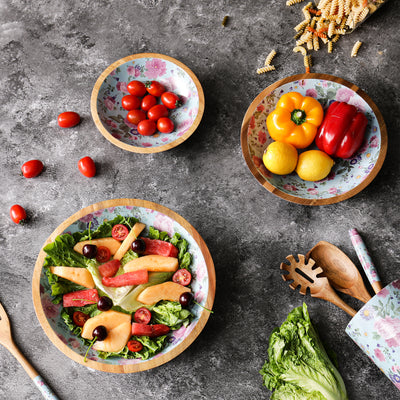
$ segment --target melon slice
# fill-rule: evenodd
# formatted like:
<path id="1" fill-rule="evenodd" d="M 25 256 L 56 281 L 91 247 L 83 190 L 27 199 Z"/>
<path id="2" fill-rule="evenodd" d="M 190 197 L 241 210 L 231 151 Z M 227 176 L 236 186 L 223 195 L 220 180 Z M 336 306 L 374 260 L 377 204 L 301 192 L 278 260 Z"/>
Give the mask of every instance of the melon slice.
<path id="1" fill-rule="evenodd" d="M 131 335 L 131 315 L 111 310 L 97 315 L 87 320 L 83 326 L 81 336 L 86 339 L 92 340 L 93 338 L 92 332 L 97 326 L 102 325 L 107 329 L 107 338 L 103 341 L 96 341 L 93 346 L 94 349 L 99 351 L 114 352 L 119 352 L 124 348 Z"/>
<path id="2" fill-rule="evenodd" d="M 107 247 L 110 251 L 111 255 L 113 255 L 117 252 L 121 245 L 121 242 L 111 237 L 106 237 L 108 238 L 102 238 L 83 241 L 76 244 L 73 249 L 77 252 L 81 254 L 82 254 L 83 250 L 83 247 L 87 244 L 93 244 L 97 246 L 102 246 Z"/>
<path id="3" fill-rule="evenodd" d="M 175 272 L 178 268 L 178 259 L 173 257 L 168 257 L 157 255 L 148 255 L 146 256 L 140 257 L 132 260 L 126 264 L 125 263 L 124 269 L 126 272 L 130 272 L 144 269 L 148 271 L 155 272 Z"/>
<path id="4" fill-rule="evenodd" d="M 132 243 L 137 239 L 139 235 L 145 227 L 145 224 L 138 222 L 133 226 L 133 227 L 126 238 L 124 240 L 121 244 L 118 250 L 114 255 L 114 259 L 116 259 L 121 260 L 125 254 L 130 248 Z"/>
<path id="5" fill-rule="evenodd" d="M 49 268 L 51 272 L 56 275 L 73 282 L 87 288 L 91 289 L 95 288 L 95 283 L 89 271 L 85 268 L 76 267 L 60 266 L 53 266 Z"/>
<path id="6" fill-rule="evenodd" d="M 192 291 L 186 287 L 171 281 L 169 281 L 157 285 L 151 286 L 145 289 L 138 295 L 137 300 L 142 303 L 146 305 L 151 305 L 155 304 L 159 301 L 164 300 L 179 302 L 179 298 L 182 293 Z"/>

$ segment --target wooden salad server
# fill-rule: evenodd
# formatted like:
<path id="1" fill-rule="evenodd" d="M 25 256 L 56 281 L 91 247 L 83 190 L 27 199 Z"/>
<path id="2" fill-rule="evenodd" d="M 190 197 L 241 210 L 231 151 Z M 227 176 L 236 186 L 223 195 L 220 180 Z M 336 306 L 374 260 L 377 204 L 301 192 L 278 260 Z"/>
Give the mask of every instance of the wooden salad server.
<path id="1" fill-rule="evenodd" d="M 357 312 L 347 304 L 339 297 L 330 284 L 327 277 L 317 277 L 324 271 L 319 266 L 315 267 L 315 261 L 309 257 L 307 263 L 304 255 L 298 254 L 299 261 L 296 261 L 293 255 L 288 255 L 286 258 L 290 264 L 285 263 L 281 263 L 280 269 L 288 272 L 288 274 L 282 274 L 283 280 L 287 282 L 293 281 L 288 285 L 294 290 L 300 285 L 300 294 L 305 295 L 308 288 L 312 297 L 314 297 L 329 301 L 348 313 L 353 317 Z"/>
<path id="2" fill-rule="evenodd" d="M 27 360 L 17 347 L 12 339 L 11 330 L 9 319 L 1 303 L 0 304 L 0 344 L 4 346 L 18 361 L 22 366 L 38 388 L 45 399 L 50 400 L 58 400 L 58 398 L 44 381 L 38 373 Z"/>

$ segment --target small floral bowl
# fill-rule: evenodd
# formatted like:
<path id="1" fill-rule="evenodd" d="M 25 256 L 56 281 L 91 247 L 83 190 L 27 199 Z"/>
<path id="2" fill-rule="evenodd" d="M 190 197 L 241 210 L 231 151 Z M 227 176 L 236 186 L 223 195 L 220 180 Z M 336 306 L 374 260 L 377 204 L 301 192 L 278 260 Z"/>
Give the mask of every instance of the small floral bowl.
<path id="1" fill-rule="evenodd" d="M 171 332 L 167 346 L 159 353 L 148 360 L 134 359 L 126 359 L 121 357 L 99 358 L 96 351 L 90 350 L 85 360 L 85 355 L 87 348 L 69 329 L 63 320 L 60 314 L 62 308 L 61 304 L 52 304 L 51 289 L 43 265 L 46 255 L 43 248 L 40 252 L 35 266 L 32 283 L 33 302 L 38 319 L 47 336 L 58 349 L 71 359 L 85 366 L 102 371 L 117 373 L 131 373 L 147 370 L 163 364 L 171 360 L 185 350 L 197 337 L 205 326 L 210 314 L 206 309 L 210 310 L 213 304 L 215 292 L 215 273 L 213 261 L 205 243 L 196 230 L 183 218 L 171 210 L 158 204 L 143 200 L 133 199 L 115 199 L 94 204 L 79 211 L 63 222 L 48 238 L 44 246 L 53 241 L 58 235 L 66 233 L 72 234 L 79 231 L 84 231 L 90 226 L 94 229 L 105 221 L 113 219 L 118 215 L 135 217 L 145 224 L 147 229 L 152 226 L 161 231 L 165 231 L 172 237 L 174 233 L 178 233 L 190 243 L 188 249 L 192 256 L 191 270 L 193 278 L 191 283 L 191 287 L 196 303 L 191 310 L 195 316 L 192 322 L 187 326 Z"/>
<path id="2" fill-rule="evenodd" d="M 92 117 L 97 127 L 104 137 L 115 145 L 125 150 L 138 153 L 152 153 L 161 152 L 173 148 L 188 139 L 198 126 L 204 113 L 204 94 L 199 81 L 192 71 L 179 61 L 171 57 L 159 54 L 143 53 L 126 57 L 111 64 L 99 77 L 92 92 L 91 101 L 91 109 Z M 121 105 L 121 100 L 123 96 L 128 94 L 127 85 L 131 80 L 138 80 L 143 82 L 155 80 L 163 84 L 167 90 L 176 93 L 181 99 L 183 105 L 169 113 L 175 125 L 175 129 L 171 134 L 157 133 L 151 136 L 143 136 L 138 133 L 136 125 L 129 123 L 126 118 L 127 112 Z"/>
<path id="3" fill-rule="evenodd" d="M 241 143 L 243 155 L 250 170 L 257 180 L 268 190 L 274 194 L 288 201 L 305 205 L 320 205 L 336 203 L 349 198 L 360 192 L 372 181 L 379 171 L 384 161 L 387 150 L 387 136 L 386 127 L 381 113 L 369 97 L 358 87 L 340 78 L 323 74 L 299 74 L 281 80 L 268 87 L 259 94 L 251 104 L 246 113 L 242 124 L 241 135 Z M 334 101 L 342 101 L 356 106 L 358 110 L 364 112 L 368 119 L 368 124 L 364 142 L 358 152 L 351 159 L 335 159 L 335 164 L 327 178 L 317 182 L 304 181 L 294 173 L 287 175 L 276 175 L 267 170 L 264 165 L 262 159 L 264 151 L 273 140 L 269 135 L 266 126 L 266 118 L 274 109 L 281 95 L 292 91 L 298 92 L 303 95 L 316 98 L 325 109 Z"/>

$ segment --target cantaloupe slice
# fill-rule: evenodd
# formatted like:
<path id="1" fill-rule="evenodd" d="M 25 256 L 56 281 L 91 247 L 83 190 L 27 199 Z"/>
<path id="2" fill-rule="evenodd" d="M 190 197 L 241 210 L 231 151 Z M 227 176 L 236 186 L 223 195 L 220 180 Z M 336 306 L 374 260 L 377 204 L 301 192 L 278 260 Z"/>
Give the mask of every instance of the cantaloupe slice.
<path id="1" fill-rule="evenodd" d="M 133 227 L 126 238 L 124 240 L 121 244 L 117 252 L 115 253 L 113 258 L 116 259 L 121 260 L 125 254 L 130 248 L 132 243 L 137 239 L 142 231 L 145 227 L 145 224 L 138 222 L 133 226 Z"/>
<path id="2" fill-rule="evenodd" d="M 60 266 L 50 266 L 50 271 L 54 274 L 68 280 L 85 287 L 89 289 L 95 289 L 95 283 L 89 271 L 85 268 L 76 267 Z"/>
<path id="3" fill-rule="evenodd" d="M 107 329 L 107 338 L 103 341 L 96 341 L 93 346 L 93 348 L 100 351 L 113 352 L 119 352 L 124 348 L 131 335 L 131 315 L 111 310 L 97 315 L 87 320 L 83 326 L 81 336 L 86 339 L 93 340 L 93 331 L 97 326 L 102 325 Z"/>
<path id="4" fill-rule="evenodd" d="M 117 252 L 121 245 L 121 242 L 111 237 L 106 237 L 108 238 L 103 238 L 88 240 L 80 242 L 79 242 L 74 246 L 74 250 L 81 254 L 82 254 L 83 250 L 83 246 L 87 244 L 93 244 L 97 246 L 102 246 L 106 247 L 110 250 L 111 254 L 112 255 L 113 255 Z"/>
<path id="5" fill-rule="evenodd" d="M 153 272 L 175 272 L 178 268 L 178 259 L 173 257 L 168 257 L 157 255 L 147 255 L 132 260 L 123 267 L 126 272 L 130 272 L 140 270 L 145 270 Z"/>
<path id="6" fill-rule="evenodd" d="M 166 300 L 179 302 L 179 298 L 182 293 L 187 292 L 191 292 L 190 289 L 177 283 L 170 281 L 156 285 L 152 286 L 145 289 L 138 295 L 137 300 L 142 303 L 146 305 L 151 305 L 156 303 L 162 300 Z"/>

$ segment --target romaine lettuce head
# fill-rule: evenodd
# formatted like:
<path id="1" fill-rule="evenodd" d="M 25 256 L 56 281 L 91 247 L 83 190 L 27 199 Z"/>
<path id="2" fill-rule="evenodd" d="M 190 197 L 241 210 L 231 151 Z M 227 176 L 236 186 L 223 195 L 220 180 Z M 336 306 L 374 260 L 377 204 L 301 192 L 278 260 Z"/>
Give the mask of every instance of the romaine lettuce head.
<path id="1" fill-rule="evenodd" d="M 286 320 L 279 328 L 275 328 L 270 335 L 268 353 L 269 361 L 266 361 L 260 372 L 263 377 L 263 383 L 270 390 L 274 391 L 271 400 L 284 400 L 288 399 L 305 400 L 347 400 L 347 395 L 343 380 L 339 373 L 329 358 L 322 344 L 316 331 L 311 323 L 306 304 L 304 306 L 296 308 L 290 312 Z"/>

